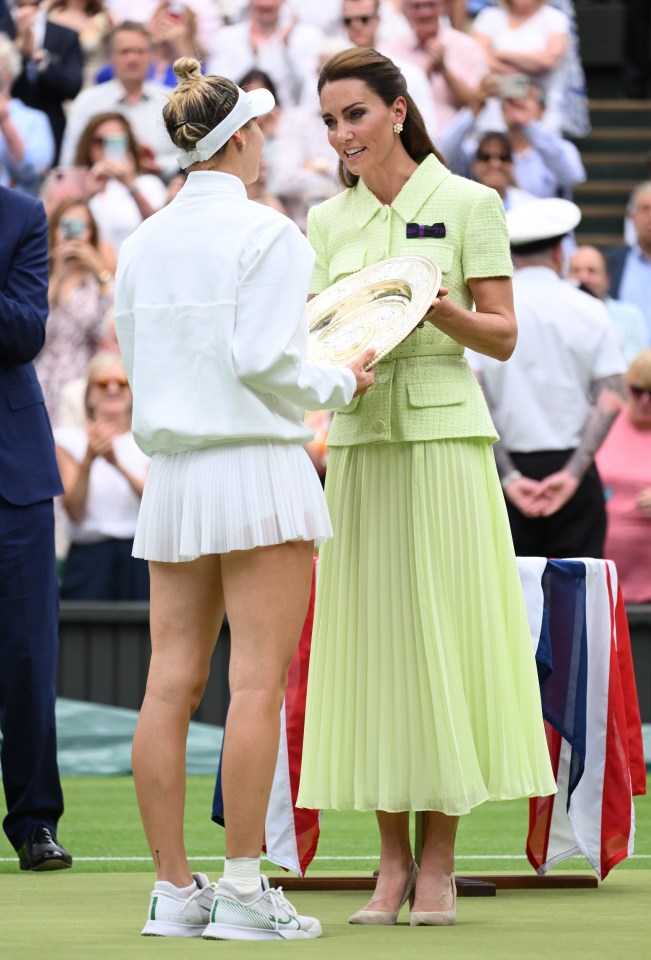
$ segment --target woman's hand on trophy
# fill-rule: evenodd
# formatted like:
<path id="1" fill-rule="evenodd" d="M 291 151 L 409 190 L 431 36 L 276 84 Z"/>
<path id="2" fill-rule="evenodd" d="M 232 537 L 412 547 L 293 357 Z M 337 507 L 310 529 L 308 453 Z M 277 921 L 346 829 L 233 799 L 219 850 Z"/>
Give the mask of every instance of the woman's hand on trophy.
<path id="1" fill-rule="evenodd" d="M 366 367 L 372 360 L 376 353 L 376 349 L 373 347 L 368 348 L 348 365 L 354 374 L 357 382 L 357 387 L 354 396 L 362 396 L 375 381 L 375 373 L 374 369 L 367 370 Z"/>

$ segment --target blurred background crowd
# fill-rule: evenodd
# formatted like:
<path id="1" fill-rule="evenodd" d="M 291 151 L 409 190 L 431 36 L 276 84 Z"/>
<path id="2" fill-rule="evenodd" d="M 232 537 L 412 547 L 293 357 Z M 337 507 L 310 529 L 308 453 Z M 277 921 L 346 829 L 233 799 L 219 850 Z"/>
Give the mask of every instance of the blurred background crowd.
<path id="1" fill-rule="evenodd" d="M 56 507 L 62 596 L 71 600 L 147 599 L 146 565 L 130 558 L 130 547 L 148 463 L 131 436 L 131 394 L 119 356 L 113 324 L 114 273 L 121 243 L 146 218 L 173 199 L 185 180 L 161 121 L 161 110 L 175 78 L 171 65 L 180 55 L 200 56 L 206 72 L 226 75 L 246 89 L 263 86 L 273 91 L 277 107 L 260 121 L 266 140 L 260 177 L 249 189 L 251 199 L 273 206 L 304 229 L 309 208 L 338 192 L 336 153 L 329 147 L 316 93 L 316 79 L 324 61 L 349 46 L 372 46 L 398 62 L 429 130 L 452 171 L 495 188 L 507 210 L 542 197 L 571 197 L 588 179 L 580 145 L 592 126 L 575 6 L 571 0 L 207 0 L 0 0 L 0 183 L 43 199 L 50 226 L 50 308 L 46 344 L 36 363 L 54 430 L 65 493 Z M 608 498 L 609 529 L 606 551 L 624 571 L 625 600 L 651 603 L 651 179 L 633 183 L 619 235 L 612 244 L 583 244 L 572 238 L 565 243 L 566 276 L 606 304 L 626 360 L 628 401 L 597 460 Z M 622 55 L 617 95 L 623 104 L 649 98 L 649 0 L 628 0 L 623 6 Z M 326 472 L 328 415 L 312 416 L 316 437 L 309 450 L 321 477 Z"/>

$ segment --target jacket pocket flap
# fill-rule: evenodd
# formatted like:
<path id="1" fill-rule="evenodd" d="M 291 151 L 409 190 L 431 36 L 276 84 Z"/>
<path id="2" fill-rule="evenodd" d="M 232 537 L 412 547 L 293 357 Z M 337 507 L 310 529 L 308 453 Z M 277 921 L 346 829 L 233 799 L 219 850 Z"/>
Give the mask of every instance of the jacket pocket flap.
<path id="1" fill-rule="evenodd" d="M 8 403 L 11 410 L 19 410 L 31 406 L 44 403 L 44 396 L 40 385 L 38 381 L 33 381 L 24 385 L 12 389 L 7 392 Z"/>
<path id="2" fill-rule="evenodd" d="M 420 255 L 426 257 L 435 263 L 440 269 L 443 274 L 447 274 L 451 270 L 454 256 L 454 251 L 452 247 L 434 239 L 427 238 L 421 239 L 414 241 L 406 241 L 404 249 L 405 253 Z"/>
<path id="3" fill-rule="evenodd" d="M 359 403 L 361 396 L 355 396 L 349 404 L 343 407 L 337 408 L 335 412 L 339 414 L 346 414 L 351 413 L 355 411 Z"/>
<path id="4" fill-rule="evenodd" d="M 350 250 L 341 251 L 332 257 L 329 267 L 329 279 L 331 284 L 342 278 L 363 268 L 365 264 L 365 254 L 363 250 L 355 249 L 348 249 Z"/>
<path id="5" fill-rule="evenodd" d="M 425 407 L 454 405 L 465 403 L 467 396 L 467 385 L 453 382 L 437 381 L 432 382 L 416 382 L 407 384 L 408 401 L 411 406 L 419 408 Z"/>

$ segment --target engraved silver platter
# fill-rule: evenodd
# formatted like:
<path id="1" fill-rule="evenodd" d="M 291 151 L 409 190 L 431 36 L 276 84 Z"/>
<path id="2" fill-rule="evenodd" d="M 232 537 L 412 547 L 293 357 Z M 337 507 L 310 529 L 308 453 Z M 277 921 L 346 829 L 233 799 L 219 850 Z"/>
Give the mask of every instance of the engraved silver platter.
<path id="1" fill-rule="evenodd" d="M 441 285 L 441 270 L 432 260 L 422 256 L 413 255 L 386 259 L 371 265 L 336 282 L 316 296 L 307 305 L 309 329 L 309 361 L 338 366 L 348 364 L 368 347 L 375 346 L 377 353 L 368 365 L 369 370 L 411 333 L 427 312 Z"/>

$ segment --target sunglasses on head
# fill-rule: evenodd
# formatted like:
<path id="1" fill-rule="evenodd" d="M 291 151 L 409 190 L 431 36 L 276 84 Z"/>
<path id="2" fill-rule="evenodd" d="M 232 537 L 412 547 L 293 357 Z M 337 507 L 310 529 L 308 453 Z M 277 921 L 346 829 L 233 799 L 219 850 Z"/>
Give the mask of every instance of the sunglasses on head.
<path id="1" fill-rule="evenodd" d="M 508 163 L 512 161 L 512 158 L 510 154 L 500 153 L 492 153 L 481 151 L 476 154 L 476 160 L 482 162 L 489 162 L 492 160 L 497 160 L 503 163 Z"/>
<path id="2" fill-rule="evenodd" d="M 645 395 L 651 400 L 651 387 L 644 388 L 644 387 L 629 385 L 629 389 L 631 393 L 636 399 L 640 399 Z"/>
<path id="3" fill-rule="evenodd" d="M 346 27 L 350 27 L 353 23 L 358 22 L 364 25 L 368 25 L 371 21 L 375 19 L 375 15 L 361 15 L 357 16 L 343 17 L 343 22 Z"/>
<path id="4" fill-rule="evenodd" d="M 101 389 L 107 389 L 112 384 L 116 384 L 120 387 L 128 387 L 128 379 L 125 377 L 107 377 L 105 378 L 99 378 L 93 381 L 93 384 Z"/>

